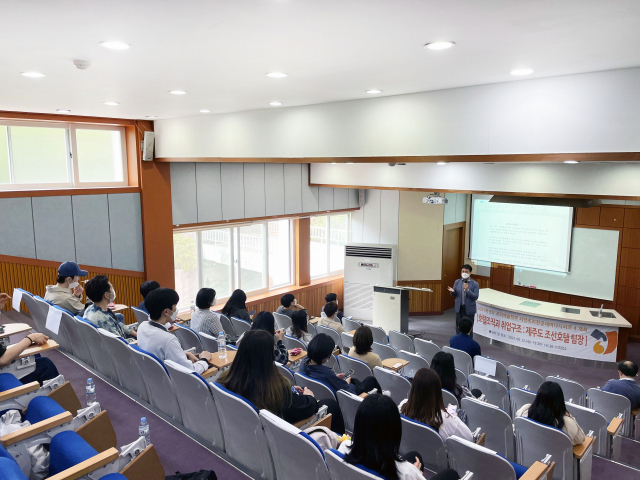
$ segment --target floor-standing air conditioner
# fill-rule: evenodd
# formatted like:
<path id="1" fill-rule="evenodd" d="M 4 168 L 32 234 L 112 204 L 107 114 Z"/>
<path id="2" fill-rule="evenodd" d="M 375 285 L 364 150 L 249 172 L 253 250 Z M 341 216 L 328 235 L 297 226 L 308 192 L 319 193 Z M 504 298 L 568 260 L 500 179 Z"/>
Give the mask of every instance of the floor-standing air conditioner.
<path id="1" fill-rule="evenodd" d="M 373 286 L 391 287 L 396 285 L 397 255 L 397 245 L 371 244 L 361 244 L 355 243 L 346 245 L 345 250 L 344 275 L 344 314 L 360 320 L 373 320 Z"/>

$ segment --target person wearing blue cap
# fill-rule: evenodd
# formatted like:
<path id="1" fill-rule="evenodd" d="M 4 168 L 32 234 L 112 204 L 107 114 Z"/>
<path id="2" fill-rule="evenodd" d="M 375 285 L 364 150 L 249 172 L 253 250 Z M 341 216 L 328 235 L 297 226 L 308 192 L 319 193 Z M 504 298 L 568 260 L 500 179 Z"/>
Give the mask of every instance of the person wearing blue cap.
<path id="1" fill-rule="evenodd" d="M 58 269 L 57 285 L 47 285 L 44 299 L 68 311 L 74 315 L 80 314 L 84 310 L 85 306 L 82 301 L 83 290 L 79 283 L 79 278 L 89 275 L 87 271 L 81 270 L 77 263 L 73 262 L 63 262 Z"/>

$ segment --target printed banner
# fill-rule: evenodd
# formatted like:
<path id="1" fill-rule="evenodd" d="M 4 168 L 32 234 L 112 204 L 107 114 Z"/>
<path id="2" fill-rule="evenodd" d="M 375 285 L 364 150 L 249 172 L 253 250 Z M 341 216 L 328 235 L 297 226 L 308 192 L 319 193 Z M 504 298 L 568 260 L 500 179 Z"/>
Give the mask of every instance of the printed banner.
<path id="1" fill-rule="evenodd" d="M 568 322 L 564 321 L 526 315 L 483 305 L 478 302 L 475 317 L 474 332 L 485 337 L 532 350 L 553 354 L 597 361 L 612 362 L 616 361 L 618 337 L 618 328 Z"/>

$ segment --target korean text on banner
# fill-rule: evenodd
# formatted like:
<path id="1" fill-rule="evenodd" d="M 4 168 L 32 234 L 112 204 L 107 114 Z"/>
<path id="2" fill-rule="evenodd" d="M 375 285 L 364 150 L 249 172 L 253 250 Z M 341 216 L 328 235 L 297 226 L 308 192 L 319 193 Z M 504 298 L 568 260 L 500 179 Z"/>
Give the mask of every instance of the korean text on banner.
<path id="1" fill-rule="evenodd" d="M 616 362 L 618 338 L 618 328 L 568 322 L 518 313 L 478 304 L 475 319 L 474 332 L 485 337 L 532 350 L 558 355 L 597 361 L 610 362 Z"/>

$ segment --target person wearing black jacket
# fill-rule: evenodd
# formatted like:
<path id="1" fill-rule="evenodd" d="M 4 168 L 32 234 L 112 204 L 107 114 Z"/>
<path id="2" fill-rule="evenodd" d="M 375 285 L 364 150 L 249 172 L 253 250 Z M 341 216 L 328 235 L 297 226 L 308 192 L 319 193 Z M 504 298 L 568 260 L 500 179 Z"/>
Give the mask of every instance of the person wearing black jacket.
<path id="1" fill-rule="evenodd" d="M 265 409 L 291 423 L 295 423 L 313 416 L 321 406 L 327 405 L 328 413 L 332 414 L 332 420 L 331 429 L 339 435 L 345 432 L 344 421 L 339 407 L 336 401 L 327 399 L 316 401 L 311 390 L 291 385 L 289 381 L 280 373 L 273 360 L 273 337 L 267 332 L 263 330 L 250 330 L 243 335 L 243 339 L 239 347 L 231 367 L 219 377 L 217 383 L 248 400 L 259 409 Z"/>

